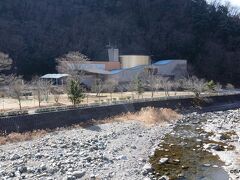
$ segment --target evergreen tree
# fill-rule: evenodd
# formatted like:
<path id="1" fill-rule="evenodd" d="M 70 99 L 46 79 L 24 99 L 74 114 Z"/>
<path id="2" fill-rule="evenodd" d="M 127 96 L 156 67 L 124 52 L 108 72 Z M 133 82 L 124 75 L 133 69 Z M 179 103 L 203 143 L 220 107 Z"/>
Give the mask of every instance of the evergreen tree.
<path id="1" fill-rule="evenodd" d="M 70 100 L 74 106 L 81 103 L 85 97 L 84 91 L 79 82 L 72 80 L 70 82 L 70 86 L 68 90 L 68 96 Z"/>

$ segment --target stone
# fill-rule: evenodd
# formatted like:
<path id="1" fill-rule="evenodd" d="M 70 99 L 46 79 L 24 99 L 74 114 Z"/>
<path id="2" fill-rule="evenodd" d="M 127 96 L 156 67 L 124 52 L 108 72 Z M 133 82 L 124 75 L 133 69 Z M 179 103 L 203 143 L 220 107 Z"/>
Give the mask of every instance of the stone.
<path id="1" fill-rule="evenodd" d="M 20 156 L 17 154 L 15 154 L 11 156 L 10 159 L 11 160 L 13 161 L 14 160 L 20 159 Z"/>
<path id="2" fill-rule="evenodd" d="M 146 177 L 142 180 L 152 180 L 148 177 Z"/>
<path id="3" fill-rule="evenodd" d="M 86 172 L 87 171 L 81 170 L 83 171 L 75 171 L 72 173 L 72 177 L 73 176 L 77 178 L 80 178 L 84 176 Z"/>
<path id="4" fill-rule="evenodd" d="M 217 145 L 219 144 L 215 145 L 211 148 L 217 151 L 224 151 L 226 149 L 221 145 Z"/>
<path id="5" fill-rule="evenodd" d="M 178 174 L 179 179 L 180 178 L 184 177 L 184 174 L 180 173 L 182 174 Z"/>
<path id="6" fill-rule="evenodd" d="M 158 179 L 161 180 L 169 180 L 171 179 L 167 176 L 162 176 Z"/>
<path id="7" fill-rule="evenodd" d="M 21 178 L 21 173 L 18 171 L 16 171 L 15 174 L 15 176 L 19 178 L 20 176 Z"/>
<path id="8" fill-rule="evenodd" d="M 27 167 L 25 166 L 20 166 L 19 168 L 18 166 L 18 170 L 20 173 L 24 173 L 27 172 Z"/>
<path id="9" fill-rule="evenodd" d="M 178 163 L 181 161 L 178 159 L 174 159 L 173 162 Z"/>
<path id="10" fill-rule="evenodd" d="M 210 167 L 212 165 L 210 164 L 205 164 L 202 166 L 206 167 Z"/>
<path id="11" fill-rule="evenodd" d="M 97 176 L 95 174 L 91 174 L 90 177 L 91 179 L 95 179 Z"/>
<path id="12" fill-rule="evenodd" d="M 162 158 L 159 160 L 159 164 L 163 164 L 167 163 L 169 159 L 167 158 Z"/>
<path id="13" fill-rule="evenodd" d="M 43 155 L 39 153 L 38 152 L 35 156 L 35 158 L 39 159 L 43 157 L 45 155 Z"/>
<path id="14" fill-rule="evenodd" d="M 197 142 L 202 142 L 202 140 L 200 139 L 196 139 Z"/>
<path id="15" fill-rule="evenodd" d="M 127 160 L 128 159 L 127 156 L 122 155 L 120 156 L 119 156 L 115 159 L 120 160 Z"/>
<path id="16" fill-rule="evenodd" d="M 137 149 L 137 147 L 133 145 L 133 146 L 130 147 L 133 149 Z"/>
<path id="17" fill-rule="evenodd" d="M 67 180 L 75 180 L 76 178 L 76 177 L 69 175 L 68 175 L 66 179 Z"/>
<path id="18" fill-rule="evenodd" d="M 190 167 L 182 165 L 182 169 L 188 169 Z"/>
<path id="19" fill-rule="evenodd" d="M 148 173 L 152 171 L 152 167 L 150 163 L 146 163 L 143 167 L 143 173 L 142 171 L 143 175 L 147 175 Z"/>
<path id="20" fill-rule="evenodd" d="M 228 140 L 232 138 L 228 135 L 226 134 L 221 134 L 219 138 L 221 140 Z"/>
<path id="21" fill-rule="evenodd" d="M 47 169 L 46 165 L 42 164 L 40 167 L 41 170 L 43 171 L 47 170 Z"/>

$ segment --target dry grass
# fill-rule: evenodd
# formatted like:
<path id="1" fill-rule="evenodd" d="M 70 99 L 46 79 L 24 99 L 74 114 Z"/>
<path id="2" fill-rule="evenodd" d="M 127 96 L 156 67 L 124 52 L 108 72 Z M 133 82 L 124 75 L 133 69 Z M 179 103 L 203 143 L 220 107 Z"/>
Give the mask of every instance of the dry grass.
<path id="1" fill-rule="evenodd" d="M 142 108 L 141 111 L 134 113 L 128 113 L 120 117 L 118 117 L 124 121 L 135 120 L 143 122 L 146 124 L 151 125 L 159 123 L 171 122 L 172 121 L 178 120 L 181 116 L 181 115 L 174 111 L 174 110 L 166 108 L 160 108 L 149 107 L 145 108 Z"/>
<path id="2" fill-rule="evenodd" d="M 7 143 L 14 143 L 18 142 L 27 141 L 37 138 L 43 137 L 47 132 L 48 131 L 43 130 L 39 130 L 37 131 L 22 133 L 12 133 L 8 135 L 4 136 L 0 136 L 0 145 L 3 145 Z"/>
<path id="3" fill-rule="evenodd" d="M 89 125 L 98 124 L 102 124 L 116 122 L 132 121 L 132 120 L 136 121 L 140 121 L 148 125 L 152 125 L 162 123 L 162 124 L 165 123 L 178 120 L 179 119 L 183 116 L 179 114 L 175 111 L 171 109 L 166 108 L 162 108 L 146 107 L 147 108 L 142 108 L 139 112 L 131 113 L 132 112 L 124 113 L 124 114 L 109 118 L 100 121 L 94 120 L 91 121 L 87 124 Z M 85 126 L 86 124 L 84 125 L 79 125 L 81 126 Z"/>

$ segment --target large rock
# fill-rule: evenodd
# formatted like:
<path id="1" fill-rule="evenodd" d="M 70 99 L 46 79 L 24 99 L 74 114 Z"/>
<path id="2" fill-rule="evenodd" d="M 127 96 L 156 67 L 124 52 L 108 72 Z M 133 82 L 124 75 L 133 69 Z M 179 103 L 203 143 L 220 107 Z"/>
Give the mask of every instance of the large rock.
<path id="1" fill-rule="evenodd" d="M 18 154 L 13 154 L 10 158 L 10 160 L 13 160 L 11 161 L 15 160 L 20 159 L 20 156 Z"/>
<path id="2" fill-rule="evenodd" d="M 149 174 L 148 173 L 152 171 L 152 167 L 150 163 L 146 163 L 143 168 L 142 174 L 145 175 Z"/>
<path id="3" fill-rule="evenodd" d="M 159 164 L 163 164 L 167 163 L 169 159 L 167 158 L 162 158 L 159 160 Z"/>
<path id="4" fill-rule="evenodd" d="M 163 176 L 158 179 L 160 180 L 167 180 L 171 179 L 167 176 Z"/>
<path id="5" fill-rule="evenodd" d="M 116 158 L 118 160 L 127 160 L 128 159 L 127 156 L 121 155 Z"/>
<path id="6" fill-rule="evenodd" d="M 86 172 L 87 171 L 81 170 L 83 171 L 75 171 L 72 173 L 72 177 L 73 176 L 77 178 L 80 178 L 84 176 Z"/>

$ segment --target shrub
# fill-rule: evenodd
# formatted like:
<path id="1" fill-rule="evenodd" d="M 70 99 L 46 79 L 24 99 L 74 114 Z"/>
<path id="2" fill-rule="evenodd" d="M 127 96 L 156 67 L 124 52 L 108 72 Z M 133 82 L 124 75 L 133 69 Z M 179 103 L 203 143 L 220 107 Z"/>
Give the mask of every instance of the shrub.
<path id="1" fill-rule="evenodd" d="M 99 103 L 99 100 L 94 100 L 95 103 Z"/>
<path id="2" fill-rule="evenodd" d="M 124 97 L 120 97 L 119 100 L 121 101 L 125 101 L 127 99 Z"/>
<path id="3" fill-rule="evenodd" d="M 234 85 L 233 85 L 230 83 L 229 82 L 226 86 L 226 89 L 229 90 L 234 90 L 235 89 Z"/>
<path id="4" fill-rule="evenodd" d="M 215 90 L 216 85 L 212 79 L 211 81 L 207 82 L 207 86 L 208 90 L 213 91 Z"/>
<path id="5" fill-rule="evenodd" d="M 127 96 L 127 98 L 126 96 L 127 100 L 131 100 L 131 96 Z"/>
<path id="6" fill-rule="evenodd" d="M 24 115 L 28 114 L 28 111 L 26 110 L 22 111 L 13 111 L 7 112 L 2 115 L 6 116 L 15 116 Z"/>

